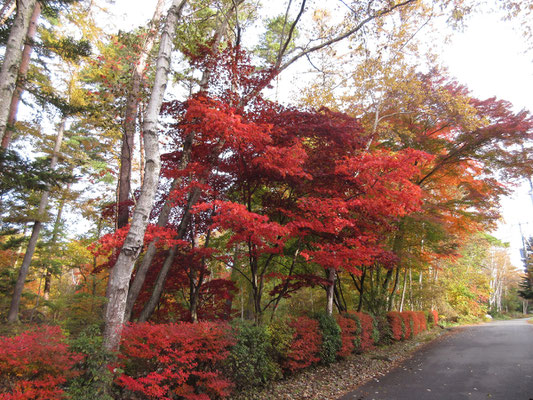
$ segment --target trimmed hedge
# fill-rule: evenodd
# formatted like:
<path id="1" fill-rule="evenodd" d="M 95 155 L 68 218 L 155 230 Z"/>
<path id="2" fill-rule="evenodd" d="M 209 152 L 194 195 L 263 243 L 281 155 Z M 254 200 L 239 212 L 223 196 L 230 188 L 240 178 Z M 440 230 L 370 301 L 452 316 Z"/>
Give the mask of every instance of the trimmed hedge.
<path id="1" fill-rule="evenodd" d="M 342 346 L 341 334 L 341 330 L 334 317 L 325 313 L 317 313 L 314 317 L 316 318 L 319 324 L 321 335 L 322 333 L 322 344 L 320 353 L 320 357 L 323 364 L 328 365 L 336 361 L 338 352 Z"/>
<path id="2" fill-rule="evenodd" d="M 361 312 L 350 312 L 345 315 L 349 318 L 353 318 L 357 320 L 361 328 L 359 334 L 359 346 L 356 350 L 359 352 L 362 352 L 370 350 L 374 348 L 375 339 L 374 324 L 374 319 L 371 315 Z"/>
<path id="3" fill-rule="evenodd" d="M 156 325 L 145 323 L 125 326 L 117 362 L 109 370 L 108 382 L 113 379 L 120 398 L 170 399 L 175 398 L 194 400 L 220 399 L 228 396 L 231 390 L 264 385 L 273 380 L 319 363 L 329 364 L 350 354 L 370 350 L 378 343 L 404 340 L 425 330 L 439 321 L 437 312 L 395 312 L 376 318 L 366 313 L 352 312 L 333 317 L 325 314 L 315 314 L 313 319 L 305 316 L 275 322 L 267 326 L 257 326 L 249 322 L 235 321 L 231 324 L 216 322 L 162 324 Z M 91 383 L 93 379 L 104 379 L 98 372 L 108 356 L 99 352 L 94 343 L 99 343 L 96 333 L 90 339 L 82 336 L 69 347 L 58 328 L 45 328 L 13 338 L 0 338 L 0 372 L 5 379 L 0 385 L 0 399 L 19 400 L 32 400 L 63 397 L 63 387 L 69 387 L 69 398 L 85 398 L 82 394 L 96 393 L 97 387 Z M 37 373 L 37 380 L 28 377 Z"/>
<path id="4" fill-rule="evenodd" d="M 359 343 L 358 339 L 359 335 L 361 329 L 359 321 L 354 318 L 350 318 L 342 315 L 336 315 L 336 320 L 341 330 L 341 347 L 337 353 L 338 357 L 342 358 L 346 357 L 355 351 L 359 347 Z"/>
<path id="5" fill-rule="evenodd" d="M 317 363 L 320 361 L 320 353 L 322 345 L 322 336 L 320 332 L 318 320 L 303 316 L 289 322 L 289 326 L 293 329 L 294 333 L 290 347 L 287 353 L 286 358 L 281 365 L 284 371 L 293 372 Z"/>
<path id="6" fill-rule="evenodd" d="M 391 329 L 392 339 L 398 341 L 405 339 L 405 327 L 404 320 L 402 317 L 400 312 L 396 311 L 392 311 L 387 314 L 387 318 L 389 325 Z"/>
<path id="7" fill-rule="evenodd" d="M 256 386 L 263 386 L 268 382 L 275 379 L 281 375 L 281 370 L 278 364 L 274 361 L 273 356 L 274 351 L 271 343 L 274 343 L 269 336 L 268 330 L 263 326 L 258 326 L 248 321 L 239 321 L 234 323 L 234 329 L 236 342 L 232 347 L 226 362 L 230 373 L 231 379 L 238 389 Z"/>
<path id="8" fill-rule="evenodd" d="M 234 333 L 227 323 L 202 322 L 197 324 L 187 323 L 154 324 L 146 323 L 132 324 L 125 327 L 122 337 L 119 359 L 121 373 L 114 382 L 125 391 L 120 398 L 135 398 L 140 396 L 147 399 L 169 399 L 177 394 L 182 398 L 190 400 L 223 398 L 229 395 L 233 384 L 224 374 L 223 364 L 228 358 L 231 348 L 235 346 Z"/>

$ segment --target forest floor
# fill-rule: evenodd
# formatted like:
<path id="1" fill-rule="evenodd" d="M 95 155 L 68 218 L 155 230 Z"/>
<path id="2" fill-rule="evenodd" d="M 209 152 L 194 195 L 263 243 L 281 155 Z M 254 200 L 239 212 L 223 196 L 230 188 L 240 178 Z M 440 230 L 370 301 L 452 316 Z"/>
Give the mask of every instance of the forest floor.
<path id="1" fill-rule="evenodd" d="M 427 344 L 440 338 L 444 335 L 459 329 L 445 329 L 437 327 L 430 331 L 421 333 L 414 339 L 404 342 L 395 343 L 391 345 L 379 347 L 374 350 L 358 355 L 353 355 L 329 366 L 320 366 L 308 369 L 300 373 L 279 381 L 274 382 L 262 389 L 255 389 L 234 394 L 230 399 L 235 400 L 336 400 L 344 394 L 353 390 L 364 383 L 372 379 L 378 380 L 402 362 L 413 356 L 413 354 Z"/>

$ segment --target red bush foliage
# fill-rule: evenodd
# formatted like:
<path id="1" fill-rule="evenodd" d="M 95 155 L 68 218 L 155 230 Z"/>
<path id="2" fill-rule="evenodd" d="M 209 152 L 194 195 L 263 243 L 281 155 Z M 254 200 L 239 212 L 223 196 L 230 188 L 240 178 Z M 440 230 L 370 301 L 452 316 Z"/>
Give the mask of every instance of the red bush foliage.
<path id="1" fill-rule="evenodd" d="M 309 366 L 320 361 L 319 353 L 322 345 L 322 336 L 320 332 L 318 320 L 303 316 L 289 322 L 289 326 L 294 330 L 293 339 L 285 361 L 282 364 L 283 369 L 292 372 Z"/>
<path id="2" fill-rule="evenodd" d="M 427 321 L 425 313 L 423 311 L 419 311 L 415 313 L 419 321 L 420 327 L 420 332 L 427 330 Z"/>
<path id="3" fill-rule="evenodd" d="M 402 326 L 402 322 L 403 320 L 401 316 L 401 313 L 396 311 L 392 311 L 388 313 L 387 314 L 387 320 L 390 326 L 392 334 L 392 338 L 395 340 L 399 341 L 403 339 L 404 339 L 404 332 Z"/>
<path id="4" fill-rule="evenodd" d="M 338 324 L 341 329 L 341 338 L 342 344 L 340 350 L 336 353 L 340 357 L 345 357 L 354 352 L 355 348 L 355 340 L 358 334 L 358 324 L 354 319 L 341 316 L 337 314 L 336 319 Z"/>
<path id="5" fill-rule="evenodd" d="M 360 340 L 360 350 L 364 352 L 365 351 L 370 350 L 374 348 L 374 343 L 373 334 L 374 324 L 373 317 L 368 314 L 361 312 L 354 312 L 349 314 L 356 316 L 359 319 L 361 327 Z"/>
<path id="6" fill-rule="evenodd" d="M 228 325 L 223 323 L 204 322 L 195 324 L 187 323 L 154 325 L 146 323 L 127 326 L 124 330 L 119 358 L 125 373 L 117 378 L 116 383 L 124 388 L 142 395 L 149 399 L 171 400 L 177 395 L 188 400 L 207 400 L 213 398 L 223 398 L 230 394 L 231 383 L 221 375 L 219 367 L 220 362 L 226 359 L 229 353 L 229 348 L 233 343 Z"/>
<path id="7" fill-rule="evenodd" d="M 411 325 L 411 319 L 410 315 L 406 312 L 400 312 L 400 316 L 402 319 L 404 323 L 404 338 L 405 340 L 409 339 L 413 337 Z"/>
<path id="8" fill-rule="evenodd" d="M 419 317 L 418 318 L 417 312 L 413 311 L 407 311 L 405 312 L 410 322 L 411 320 L 410 327 L 412 328 L 411 337 L 410 335 L 411 338 L 416 336 L 417 335 L 421 332 L 421 329 Z"/>
<path id="9" fill-rule="evenodd" d="M 82 360 L 82 356 L 69 351 L 68 346 L 64 341 L 64 337 L 59 327 L 45 326 L 31 332 L 27 331 L 15 337 L 6 337 L 0 338 L 0 400 L 42 400 L 59 399 L 63 397 L 63 391 L 61 387 L 67 380 L 77 374 L 73 369 L 74 364 Z"/>

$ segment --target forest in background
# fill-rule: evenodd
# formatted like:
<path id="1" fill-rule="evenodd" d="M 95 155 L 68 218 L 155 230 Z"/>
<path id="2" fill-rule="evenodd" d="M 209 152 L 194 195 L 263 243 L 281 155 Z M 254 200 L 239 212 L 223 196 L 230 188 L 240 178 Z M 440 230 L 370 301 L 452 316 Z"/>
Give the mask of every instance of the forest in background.
<path id="1" fill-rule="evenodd" d="M 527 313 L 532 297 L 531 240 L 524 240 L 523 265 L 512 266 L 506 244 L 489 235 L 499 218 L 499 199 L 512 191 L 514 183 L 531 178 L 533 119 L 527 110 L 517 112 L 507 100 L 473 98 L 464 82 L 458 82 L 443 69 L 433 44 L 446 39 L 441 26 L 458 27 L 484 5 L 471 1 L 340 1 L 323 8 L 311 1 L 279 3 L 278 9 L 245 0 L 154 1 L 151 21 L 130 31 L 109 32 L 105 1 L 5 0 L 1 10 L 0 42 L 4 51 L 0 76 L 0 312 L 6 336 L 17 333 L 29 325 L 59 325 L 70 337 L 98 337 L 106 351 L 118 350 L 125 322 L 169 323 L 244 320 L 261 327 L 322 312 L 330 316 L 362 311 L 378 319 L 393 311 L 435 310 L 443 323 L 479 321 L 489 315 Z M 507 1 L 504 6 L 509 19 L 528 21 L 531 5 Z M 523 26 L 524 40 L 531 41 L 528 24 Z M 296 82 L 289 95 L 287 74 Z"/>

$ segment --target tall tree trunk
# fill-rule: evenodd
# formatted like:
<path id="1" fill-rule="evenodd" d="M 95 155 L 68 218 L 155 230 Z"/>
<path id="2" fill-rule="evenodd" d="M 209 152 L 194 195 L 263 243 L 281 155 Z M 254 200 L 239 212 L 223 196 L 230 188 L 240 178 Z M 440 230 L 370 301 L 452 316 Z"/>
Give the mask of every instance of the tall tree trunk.
<path id="1" fill-rule="evenodd" d="M 133 308 L 144 283 L 147 274 L 157 250 L 155 242 L 151 242 L 148 247 L 136 272 L 132 283 L 129 290 L 125 316 L 126 320 L 131 320 Z M 182 170 L 189 164 L 194 137 L 191 133 L 184 141 L 182 155 L 177 168 Z M 167 198 L 158 217 L 157 226 L 165 226 L 168 222 L 172 205 L 169 197 Z M 227 21 L 225 18 L 219 25 L 215 31 L 212 47 L 214 50 L 227 30 Z M 202 76 L 200 83 L 200 90 L 206 90 L 210 75 L 210 70 L 204 70 Z M 169 193 L 181 185 L 182 178 L 175 178 L 172 183 Z M 182 220 L 190 218 L 189 214 L 190 208 L 186 208 Z M 150 305 L 146 304 L 144 308 L 155 309 L 156 304 L 150 301 Z M 194 194 L 199 189 L 194 189 L 192 195 L 195 199 L 200 193 Z M 152 297 L 157 297 L 157 302 L 160 294 L 152 295 Z M 166 279 L 166 272 L 161 277 L 161 279 Z M 240 4 L 243 0 L 240 0 L 236 3 Z M 190 206 L 194 206 L 194 202 Z"/>
<path id="2" fill-rule="evenodd" d="M 45 217 L 46 208 L 48 203 L 49 191 L 47 190 L 42 193 L 38 209 L 38 218 L 34 223 L 29 241 L 19 273 L 12 298 L 11 304 L 7 319 L 9 323 L 17 322 L 20 305 L 21 297 L 27 275 L 29 271 L 30 264 L 33 256 L 42 226 L 42 221 Z M 50 169 L 54 169 L 57 163 L 58 154 L 62 143 L 66 121 L 66 117 L 64 116 L 60 124 L 56 138 L 50 165 Z"/>
<path id="3" fill-rule="evenodd" d="M 198 309 L 200 297 L 200 293 L 205 277 L 205 270 L 206 258 L 207 257 L 203 256 L 201 262 L 201 271 L 196 279 L 195 278 L 194 271 L 192 271 L 189 277 L 190 281 L 190 307 L 191 321 L 194 323 L 198 322 Z M 212 231 L 209 229 L 206 235 L 204 246 L 205 249 L 209 248 L 210 239 Z"/>
<path id="4" fill-rule="evenodd" d="M 330 268 L 327 270 L 328 274 L 327 280 L 328 279 L 330 283 L 331 284 L 327 287 L 326 292 L 327 296 L 326 307 L 326 312 L 328 315 L 332 315 L 333 311 L 334 294 L 335 290 L 335 285 L 336 271 L 334 268 Z"/>
<path id="5" fill-rule="evenodd" d="M 123 132 L 120 162 L 119 183 L 117 203 L 118 204 L 117 227 L 119 229 L 127 225 L 129 217 L 129 208 L 128 203 L 131 187 L 131 180 L 134 140 L 136 129 L 137 116 L 140 100 L 140 91 L 143 80 L 143 74 L 147 64 L 149 53 L 151 52 L 157 36 L 157 27 L 162 15 L 164 4 L 164 0 L 158 0 L 154 14 L 150 23 L 149 32 L 144 42 L 138 59 L 133 69 L 131 87 L 126 100 L 126 104 L 125 115 L 123 125 Z"/>
<path id="6" fill-rule="evenodd" d="M 164 287 L 165 281 L 179 249 L 178 245 L 175 245 L 169 252 L 157 277 L 150 298 L 141 312 L 138 319 L 141 322 L 147 321 L 156 308 L 162 294 Z M 184 236 L 191 217 L 190 211 L 192 207 L 197 201 L 200 195 L 200 190 L 196 187 L 189 196 L 189 200 L 187 205 L 178 230 L 177 239 L 183 239 Z M 132 307 L 135 302 L 132 302 Z"/>
<path id="7" fill-rule="evenodd" d="M 239 246 L 235 244 L 234 254 L 232 264 L 230 279 L 233 282 L 237 282 L 238 273 L 237 268 L 237 264 L 239 252 Z M 225 303 L 225 317 L 226 319 L 230 319 L 233 306 L 233 296 L 229 296 Z"/>
<path id="8" fill-rule="evenodd" d="M 412 282 L 412 268 L 410 265 L 409 270 L 409 305 L 411 310 L 413 310 L 413 301 Z"/>
<path id="9" fill-rule="evenodd" d="M 403 310 L 404 303 L 406 290 L 407 284 L 407 267 L 404 272 L 403 285 L 403 286 L 399 311 L 402 312 Z"/>
<path id="10" fill-rule="evenodd" d="M 132 316 L 132 311 L 136 300 L 141 290 L 154 257 L 157 252 L 157 248 L 154 242 L 151 242 L 148 247 L 135 274 L 135 276 L 130 286 L 128 294 L 125 315 L 125 320 L 130 320 Z M 172 207 L 172 203 L 167 199 L 162 208 L 158 218 L 157 225 L 160 226 L 165 226 L 168 222 Z M 180 166 L 185 167 L 189 160 L 188 154 L 189 156 L 192 146 L 192 137 L 191 140 L 186 142 L 184 148 L 184 152 L 180 161 Z M 170 192 L 181 184 L 181 179 L 177 178 L 173 181 Z M 186 209 L 183 217 L 182 218 L 182 223 L 186 218 L 190 218 L 190 214 Z M 181 234 L 181 227 L 178 231 L 178 237 L 181 239 L 185 231 Z M 179 225 L 183 227 L 183 223 Z"/>
<path id="11" fill-rule="evenodd" d="M 123 326 L 129 285 L 134 265 L 143 247 L 144 236 L 148 223 L 158 185 L 161 161 L 160 161 L 157 126 L 159 114 L 168 81 L 172 43 L 175 36 L 176 26 L 187 0 L 173 0 L 172 4 L 169 9 L 162 34 L 156 68 L 156 73 L 153 88 L 147 108 L 143 124 L 143 128 L 146 159 L 145 166 L 144 182 L 141 188 L 141 193 L 134 210 L 131 225 L 118 258 L 110 274 L 107 295 L 107 303 L 105 315 L 104 346 L 107 350 L 114 351 L 118 349 Z"/>
<path id="12" fill-rule="evenodd" d="M 400 268 L 401 267 L 397 266 L 396 269 L 395 277 L 393 287 L 389 297 L 388 302 L 387 311 L 391 311 L 393 307 L 393 302 L 396 291 L 398 285 Z"/>
<path id="13" fill-rule="evenodd" d="M 11 101 L 16 88 L 16 84 L 22 56 L 24 42 L 28 29 L 30 19 L 36 4 L 36 0 L 17 0 L 17 11 L 13 25 L 11 28 L 5 51 L 4 58 L 0 72 L 0 142 L 3 141 L 6 131 L 9 112 Z"/>
<path id="14" fill-rule="evenodd" d="M 0 15 L 1 19 L 0 21 L 0 25 L 3 25 L 6 21 L 16 9 L 16 1 L 14 0 L 5 0 L 5 2 L 0 11 Z"/>
<path id="15" fill-rule="evenodd" d="M 8 148 L 13 132 L 23 87 L 29 68 L 31 53 L 33 49 L 33 42 L 37 29 L 37 21 L 41 13 L 41 5 L 37 2 L 31 17 L 21 60 L 17 81 L 18 83 L 11 99 L 8 116 L 6 132 L 1 142 L 1 146 L 4 150 Z"/>
<path id="16" fill-rule="evenodd" d="M 56 245 L 59 233 L 60 225 L 63 211 L 66 200 L 66 193 L 61 200 L 60 205 L 58 209 L 52 233 L 52 237 L 50 243 L 50 247 L 53 251 L 55 245 Z M 51 284 L 52 272 L 51 268 L 47 267 L 45 274 L 45 279 L 43 293 L 43 297 L 45 301 L 49 300 L 49 297 L 51 288 Z M 67 192 L 70 188 L 70 183 L 67 188 Z"/>
<path id="17" fill-rule="evenodd" d="M 357 291 L 359 292 L 358 301 L 356 309 L 357 312 L 361 312 L 363 306 L 364 292 L 364 283 L 367 269 L 366 267 L 362 267 L 361 277 L 359 279 L 359 285 L 357 282 L 356 278 L 354 274 L 350 273 L 352 280 Z"/>
<path id="18" fill-rule="evenodd" d="M 139 114 L 138 118 L 139 124 L 141 127 L 139 134 L 139 144 L 140 142 L 139 151 L 139 155 L 140 175 L 140 183 L 141 187 L 144 181 L 144 145 L 143 141 L 142 122 L 142 116 L 144 113 L 144 107 L 141 103 L 141 105 L 139 108 Z"/>

